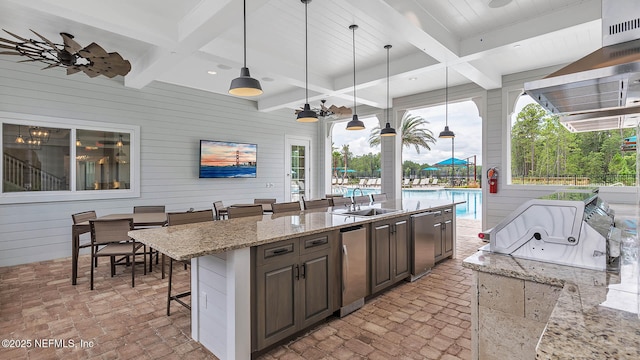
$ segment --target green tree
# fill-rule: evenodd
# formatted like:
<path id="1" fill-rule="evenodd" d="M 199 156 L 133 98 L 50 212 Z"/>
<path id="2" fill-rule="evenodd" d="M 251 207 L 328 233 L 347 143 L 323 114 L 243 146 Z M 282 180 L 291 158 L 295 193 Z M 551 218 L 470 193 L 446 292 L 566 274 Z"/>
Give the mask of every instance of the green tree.
<path id="1" fill-rule="evenodd" d="M 411 115 L 408 111 L 403 117 L 401 121 L 401 128 L 399 132 L 402 146 L 409 148 L 409 147 L 414 146 L 417 153 L 420 153 L 420 149 L 423 148 L 431 150 L 430 144 L 435 144 L 436 140 L 433 135 L 432 131 L 427 128 L 429 122 L 420 116 Z M 376 126 L 371 130 L 368 141 L 370 146 L 372 147 L 380 145 L 381 141 L 380 132 L 380 126 Z"/>

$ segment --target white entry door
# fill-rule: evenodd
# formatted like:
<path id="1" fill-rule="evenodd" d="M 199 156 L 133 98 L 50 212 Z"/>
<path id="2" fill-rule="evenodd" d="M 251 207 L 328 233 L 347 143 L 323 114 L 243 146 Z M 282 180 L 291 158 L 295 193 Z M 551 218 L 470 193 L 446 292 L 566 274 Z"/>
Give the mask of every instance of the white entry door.
<path id="1" fill-rule="evenodd" d="M 308 200 L 310 191 L 310 178 L 309 174 L 310 170 L 310 146 L 311 140 L 307 138 L 290 137 L 286 137 L 285 166 L 285 201 L 300 201 L 302 196 Z"/>

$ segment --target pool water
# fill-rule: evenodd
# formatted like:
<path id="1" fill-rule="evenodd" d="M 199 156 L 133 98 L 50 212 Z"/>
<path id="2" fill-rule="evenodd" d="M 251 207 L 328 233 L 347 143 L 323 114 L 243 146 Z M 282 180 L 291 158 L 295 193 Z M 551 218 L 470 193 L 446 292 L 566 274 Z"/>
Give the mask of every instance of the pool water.
<path id="1" fill-rule="evenodd" d="M 434 200 L 450 202 L 454 202 L 465 201 L 465 203 L 456 205 L 456 216 L 459 218 L 480 220 L 482 213 L 482 193 L 480 189 L 402 189 L 402 195 L 403 199 L 421 200 Z M 380 194 L 380 189 L 364 188 L 362 190 L 364 195 L 375 194 Z M 353 192 L 353 188 L 349 188 L 344 196 L 351 196 Z"/>

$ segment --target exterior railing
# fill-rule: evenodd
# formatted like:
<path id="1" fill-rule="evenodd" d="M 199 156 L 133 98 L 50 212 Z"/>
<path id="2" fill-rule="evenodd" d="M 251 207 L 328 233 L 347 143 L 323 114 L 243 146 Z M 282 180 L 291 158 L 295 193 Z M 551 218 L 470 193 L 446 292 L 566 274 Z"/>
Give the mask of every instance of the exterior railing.
<path id="1" fill-rule="evenodd" d="M 616 174 L 594 174 L 596 175 L 584 176 L 573 175 L 555 176 L 522 176 L 512 175 L 512 184 L 539 185 L 562 185 L 585 186 L 635 186 L 636 182 L 636 175 L 632 174 L 626 174 L 622 175 Z"/>

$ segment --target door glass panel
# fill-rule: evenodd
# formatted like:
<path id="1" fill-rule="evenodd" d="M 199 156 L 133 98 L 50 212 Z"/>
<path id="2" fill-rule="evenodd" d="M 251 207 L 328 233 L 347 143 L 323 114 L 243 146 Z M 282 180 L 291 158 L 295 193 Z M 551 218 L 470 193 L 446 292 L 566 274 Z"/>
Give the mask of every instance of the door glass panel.
<path id="1" fill-rule="evenodd" d="M 291 201 L 299 201 L 305 193 L 306 188 L 305 169 L 306 165 L 305 158 L 305 146 L 297 145 L 292 145 L 290 154 L 291 158 L 291 167 L 290 171 L 291 175 L 291 182 L 290 186 L 291 192 Z"/>

